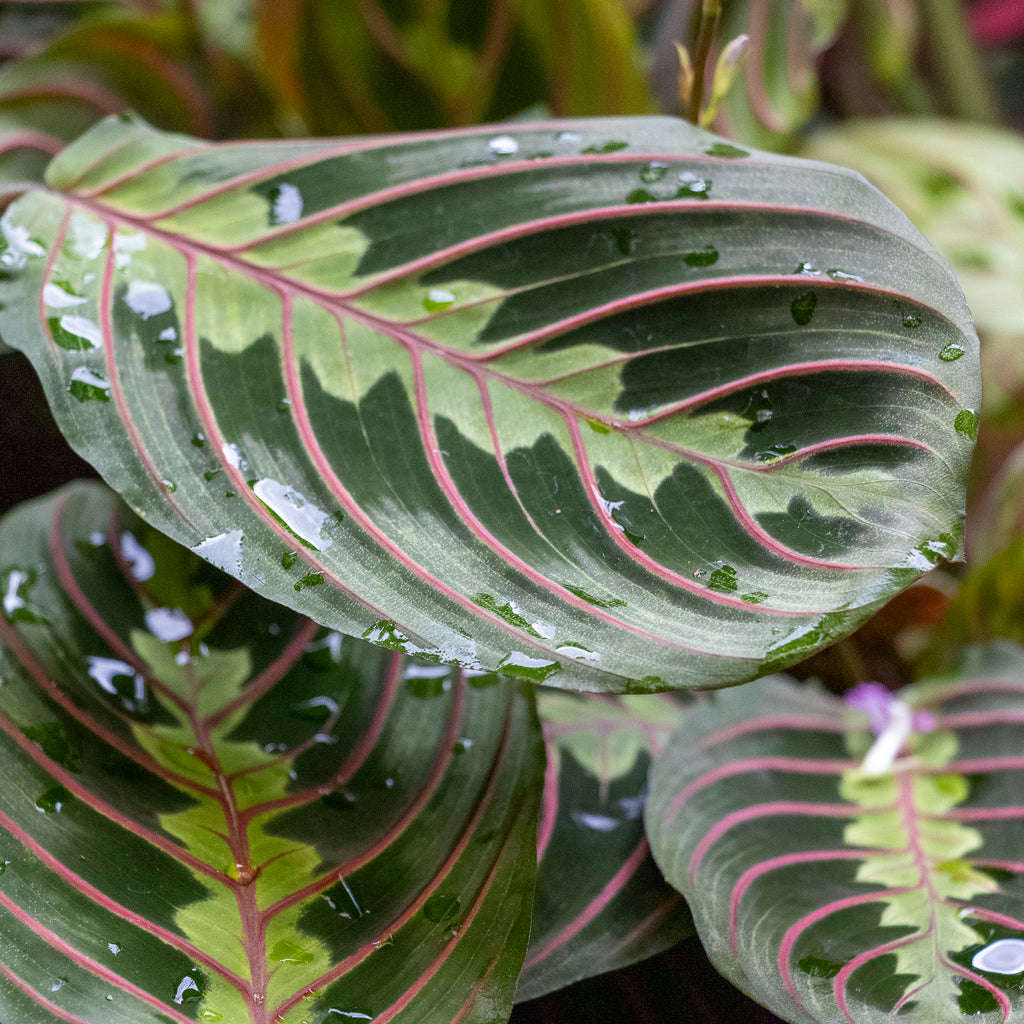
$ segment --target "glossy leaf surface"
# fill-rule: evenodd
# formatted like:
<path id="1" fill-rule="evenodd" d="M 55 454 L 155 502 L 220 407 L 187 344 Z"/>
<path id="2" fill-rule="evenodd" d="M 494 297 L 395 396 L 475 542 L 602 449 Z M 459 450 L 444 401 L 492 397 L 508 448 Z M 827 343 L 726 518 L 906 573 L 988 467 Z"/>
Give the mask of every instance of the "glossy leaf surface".
<path id="1" fill-rule="evenodd" d="M 643 119 L 544 124 L 335 142 L 204 144 L 111 119 L 64 151 L 48 172 L 52 191 L 27 194 L 0 225 L 16 282 L 3 289 L 0 330 L 35 363 L 64 434 L 151 523 L 265 594 L 350 635 L 535 682 L 585 689 L 713 687 L 795 661 L 851 629 L 885 599 L 958 548 L 963 479 L 977 426 L 977 351 L 968 313 L 949 271 L 895 209 L 848 171 L 741 151 L 676 120 Z"/>
<path id="2" fill-rule="evenodd" d="M 689 716 L 653 770 L 647 824 L 653 850 L 667 876 L 689 900 L 699 933 L 715 965 L 733 982 L 787 1021 L 860 1024 L 898 1020 L 913 1024 L 948 1024 L 952 1021 L 1007 1022 L 1024 1020 L 1024 833 L 1022 727 L 1024 723 L 1024 649 L 1010 645 L 976 652 L 960 673 L 909 687 L 888 704 L 890 716 L 906 714 L 914 729 L 895 762 L 872 773 L 885 728 L 874 747 L 867 715 L 833 697 L 776 678 L 724 693 Z"/>
<path id="3" fill-rule="evenodd" d="M 364 1020 L 414 1022 L 506 1020 L 528 936 L 542 747 L 530 704 L 510 681 L 475 687 L 459 670 L 419 663 L 327 630 L 254 595 L 126 513 L 100 485 L 81 485 L 13 512 L 0 524 L 0 582 L 3 598 L 0 704 L 0 1015 L 5 1021 L 134 1024 L 200 1021 L 263 1024 Z"/>
<path id="4" fill-rule="evenodd" d="M 651 858 L 642 823 L 650 761 L 662 748 L 692 702 L 686 695 L 584 696 L 543 689 L 537 695 L 547 754 L 544 797 L 538 828 L 538 877 L 530 946 L 517 989 L 517 1000 L 528 1000 L 585 978 L 614 970 L 659 953 L 692 932 L 690 915 L 679 895 L 667 885 Z"/>

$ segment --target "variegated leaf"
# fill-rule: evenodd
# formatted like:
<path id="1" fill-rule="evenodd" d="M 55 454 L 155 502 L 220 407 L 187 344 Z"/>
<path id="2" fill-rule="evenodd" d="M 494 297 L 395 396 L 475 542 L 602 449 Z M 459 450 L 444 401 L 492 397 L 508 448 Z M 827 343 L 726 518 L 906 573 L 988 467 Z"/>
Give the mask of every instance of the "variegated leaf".
<path id="1" fill-rule="evenodd" d="M 571 694 L 542 688 L 537 695 L 547 752 L 547 768 L 538 834 L 539 869 L 530 946 L 517 989 L 517 1000 L 528 1000 L 585 978 L 612 971 L 661 952 L 692 932 L 692 921 L 683 900 L 665 882 L 650 856 L 642 821 L 650 759 L 660 752 L 692 701 L 680 694 L 622 696 Z"/>
<path id="2" fill-rule="evenodd" d="M 1 286 L 3 337 L 31 355 L 65 435 L 150 522 L 263 593 L 328 625 L 389 646 L 537 682 L 592 690 L 722 686 L 792 662 L 849 631 L 895 592 L 959 547 L 963 481 L 978 421 L 977 351 L 969 314 L 948 269 L 897 210 L 845 170 L 744 151 L 672 119 L 595 120 L 356 140 L 208 145 L 116 118 L 96 127 L 50 165 L 49 188 L 25 195 L 0 222 L 13 281 Z"/>
<path id="3" fill-rule="evenodd" d="M 721 973 L 785 1020 L 805 1024 L 873 1024 L 898 1020 L 913 1024 L 944 1024 L 963 1019 L 993 1024 L 1024 1021 L 1024 806 L 1024 648 L 1008 646 L 978 650 L 959 673 L 918 684 L 882 701 L 886 717 L 874 743 L 865 714 L 828 695 L 775 678 L 721 694 L 689 715 L 653 771 L 647 825 L 654 853 L 670 881 L 686 896 L 707 951 Z"/>
<path id="4" fill-rule="evenodd" d="M 528 697 L 493 676 L 469 681 L 459 669 L 421 663 L 325 629 L 251 593 L 131 516 L 102 486 L 90 483 L 18 509 L 0 523 L 0 678 L 0 1018 L 21 1024 L 186 1024 L 193 1021 L 256 1024 L 499 1022 L 507 1019 L 529 932 L 542 745 Z"/>

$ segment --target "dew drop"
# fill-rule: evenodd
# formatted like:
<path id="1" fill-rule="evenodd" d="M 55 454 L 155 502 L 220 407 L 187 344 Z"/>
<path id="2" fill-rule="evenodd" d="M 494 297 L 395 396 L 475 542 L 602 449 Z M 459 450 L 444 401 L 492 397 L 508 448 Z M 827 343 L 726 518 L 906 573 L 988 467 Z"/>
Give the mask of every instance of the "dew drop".
<path id="1" fill-rule="evenodd" d="M 190 550 L 215 566 L 234 575 L 239 574 L 242 568 L 242 556 L 243 532 L 240 528 L 208 538 L 197 545 L 193 546 Z"/>
<path id="2" fill-rule="evenodd" d="M 817 303 L 817 298 L 815 292 L 804 292 L 797 296 L 791 303 L 791 314 L 796 324 L 804 326 L 811 322 Z"/>
<path id="3" fill-rule="evenodd" d="M 73 294 L 67 285 L 63 286 L 49 281 L 43 288 L 43 297 L 45 304 L 53 308 L 70 308 L 85 303 L 87 298 Z"/>
<path id="4" fill-rule="evenodd" d="M 679 177 L 680 186 L 676 195 L 676 199 L 691 198 L 699 198 L 704 199 L 708 198 L 712 185 L 712 181 L 689 172 L 683 172 Z"/>
<path id="5" fill-rule="evenodd" d="M 69 979 L 62 977 L 58 977 L 51 983 L 50 990 L 51 993 L 60 991 L 67 983 Z"/>
<path id="6" fill-rule="evenodd" d="M 490 139 L 487 146 L 489 154 L 496 156 L 508 156 L 516 154 L 519 150 L 519 143 L 515 138 L 509 135 L 501 135 Z"/>
<path id="7" fill-rule="evenodd" d="M 322 532 L 330 516 L 307 499 L 294 488 L 271 478 L 264 478 L 253 484 L 253 491 L 257 498 L 272 512 L 298 537 L 314 549 L 321 550 L 331 546 L 331 539 L 323 536 Z"/>
<path id="8" fill-rule="evenodd" d="M 310 572 L 294 583 L 293 587 L 296 592 L 299 592 L 306 587 L 311 587 L 320 585 L 324 583 L 324 577 L 322 573 L 318 572 Z"/>
<path id="9" fill-rule="evenodd" d="M 160 640 L 166 642 L 172 642 L 184 639 L 192 634 L 194 627 L 192 622 L 181 608 L 170 609 L 166 608 L 156 608 L 148 610 L 145 614 L 145 619 L 148 629 Z"/>
<path id="10" fill-rule="evenodd" d="M 293 184 L 283 183 L 271 191 L 269 197 L 272 204 L 270 216 L 271 223 L 275 225 L 283 225 L 293 223 L 301 217 L 303 209 L 303 198 L 299 189 Z"/>
<path id="11" fill-rule="evenodd" d="M 22 585 L 30 581 L 28 575 L 20 570 L 12 569 L 8 577 L 7 590 L 3 598 L 3 607 L 5 614 L 9 617 L 13 617 L 16 612 L 26 607 L 26 602 L 20 592 Z"/>
<path id="12" fill-rule="evenodd" d="M 555 139 L 556 142 L 563 145 L 573 145 L 582 142 L 582 135 L 572 131 L 561 131 L 556 134 Z"/>
<path id="13" fill-rule="evenodd" d="M 826 271 L 828 277 L 834 280 L 844 281 L 863 282 L 863 277 L 838 268 L 833 268 Z"/>
<path id="14" fill-rule="evenodd" d="M 738 589 L 737 572 L 735 568 L 729 565 L 722 564 L 711 573 L 706 582 L 708 589 L 725 594 L 735 593 Z"/>
<path id="15" fill-rule="evenodd" d="M 109 402 L 110 398 L 110 381 L 86 367 L 80 366 L 73 370 L 67 391 L 80 402 L 95 401 Z"/>
<path id="16" fill-rule="evenodd" d="M 518 651 L 513 651 L 499 663 L 498 670 L 503 674 L 514 678 L 537 682 L 541 682 L 561 670 L 561 664 L 557 661 L 541 658 L 535 658 Z"/>
<path id="17" fill-rule="evenodd" d="M 222 453 L 225 460 L 232 468 L 239 469 L 243 469 L 247 468 L 239 448 L 237 444 L 231 442 L 222 444 Z"/>
<path id="18" fill-rule="evenodd" d="M 667 173 L 668 167 L 664 162 L 657 161 L 653 161 L 644 165 L 641 169 L 639 173 L 640 180 L 646 184 L 653 184 L 663 179 Z"/>
<path id="19" fill-rule="evenodd" d="M 952 362 L 962 357 L 965 353 L 965 347 L 956 343 L 950 343 L 940 350 L 939 357 L 942 361 L 948 362 Z"/>
<path id="20" fill-rule="evenodd" d="M 964 409 L 959 412 L 955 418 L 954 423 L 954 427 L 957 432 L 962 435 L 973 441 L 977 441 L 978 431 L 978 415 L 976 411 L 971 409 Z"/>
<path id="21" fill-rule="evenodd" d="M 556 653 L 569 657 L 577 661 L 585 663 L 598 663 L 601 659 L 601 655 L 597 652 L 592 651 L 579 644 L 574 644 L 570 643 L 561 645 L 556 648 Z"/>
<path id="22" fill-rule="evenodd" d="M 422 301 L 423 308 L 429 312 L 439 312 L 447 309 L 455 302 L 455 297 L 453 293 L 445 289 L 431 289 L 428 294 Z"/>
<path id="23" fill-rule="evenodd" d="M 922 322 L 922 317 L 912 314 L 907 314 L 902 319 L 903 326 L 908 329 L 914 329 L 920 326 Z"/>
<path id="24" fill-rule="evenodd" d="M 290 569 L 299 558 L 299 553 L 296 551 L 288 551 L 283 554 L 281 560 L 282 567 L 285 569 Z"/>
<path id="25" fill-rule="evenodd" d="M 1006 938 L 997 940 L 975 954 L 972 960 L 972 966 L 981 971 L 1008 975 L 1017 974 L 1024 972 L 1024 940 L 1016 938 Z"/>
<path id="26" fill-rule="evenodd" d="M 709 156 L 724 159 L 736 159 L 746 157 L 750 155 L 748 151 L 728 143 L 720 142 L 714 144 L 705 151 L 705 154 Z"/>
<path id="27" fill-rule="evenodd" d="M 713 265 L 719 258 L 719 254 L 716 248 L 712 245 L 707 245 L 701 250 L 689 253 L 684 256 L 684 261 L 688 267 L 703 267 Z"/>
<path id="28" fill-rule="evenodd" d="M 166 288 L 155 282 L 135 280 L 130 282 L 124 296 L 124 303 L 144 321 L 167 312 L 172 308 L 173 303 L 170 295 Z"/>
<path id="29" fill-rule="evenodd" d="M 43 813 L 61 813 L 65 805 L 71 798 L 71 794 L 64 786 L 56 785 L 43 792 L 35 801 L 36 808 Z"/>
<path id="30" fill-rule="evenodd" d="M 193 1002 L 202 997 L 202 991 L 196 979 L 190 975 L 186 975 L 178 982 L 173 1000 L 175 1004 L 182 1005 L 187 1002 Z"/>

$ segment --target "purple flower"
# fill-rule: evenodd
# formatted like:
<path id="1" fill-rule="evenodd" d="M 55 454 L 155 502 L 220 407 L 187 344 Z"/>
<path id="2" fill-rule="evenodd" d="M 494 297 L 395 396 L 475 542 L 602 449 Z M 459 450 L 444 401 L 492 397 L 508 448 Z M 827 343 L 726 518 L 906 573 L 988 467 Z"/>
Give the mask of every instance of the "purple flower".
<path id="1" fill-rule="evenodd" d="M 935 725 L 934 716 L 927 712 L 913 712 L 908 704 L 889 692 L 883 685 L 874 682 L 860 683 L 844 697 L 848 705 L 867 714 L 876 737 L 861 766 L 861 770 L 868 775 L 882 775 L 894 770 L 901 750 L 913 731 L 930 731 Z"/>

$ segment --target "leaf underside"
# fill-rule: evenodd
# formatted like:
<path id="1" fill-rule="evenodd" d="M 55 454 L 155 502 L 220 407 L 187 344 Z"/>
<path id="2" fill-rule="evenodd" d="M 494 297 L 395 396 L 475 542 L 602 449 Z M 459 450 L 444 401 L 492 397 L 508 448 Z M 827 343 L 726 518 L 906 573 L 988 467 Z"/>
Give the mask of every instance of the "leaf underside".
<path id="1" fill-rule="evenodd" d="M 684 123 L 658 118 L 557 123 L 326 142 L 204 144 L 121 119 L 106 121 L 61 154 L 47 172 L 52 191 L 29 192 L 3 219 L 4 263 L 14 283 L 3 287 L 0 332 L 32 358 L 65 436 L 148 521 L 260 592 L 332 627 L 390 647 L 536 682 L 579 689 L 637 691 L 732 684 L 795 661 L 851 630 L 889 596 L 959 548 L 963 480 L 977 426 L 977 347 L 969 315 L 948 269 L 899 212 L 850 172 L 726 146 Z"/>
<path id="2" fill-rule="evenodd" d="M 421 663 L 328 630 L 253 594 L 140 522 L 98 485 L 81 485 L 13 512 L 0 526 L 0 583 L 3 589 L 0 674 L 0 1018 L 25 1024 L 132 1024 L 222 1020 L 234 1024 L 326 1024 L 347 1020 L 414 1022 L 507 1020 L 529 932 L 542 745 L 530 704 L 513 683 L 490 677 L 474 688 L 459 669 Z"/>
<path id="3" fill-rule="evenodd" d="M 859 765 L 872 740 L 865 716 L 836 699 L 777 678 L 727 693 L 689 716 L 653 771 L 647 822 L 652 848 L 667 878 L 688 898 L 699 933 L 716 967 L 735 984 L 787 1021 L 861 1024 L 897 1020 L 915 1024 L 944 1024 L 964 1018 L 992 1024 L 1024 1021 L 1024 833 L 1022 729 L 1024 722 L 1024 649 L 1009 645 L 977 650 L 959 673 L 916 685 L 899 694 L 914 710 L 934 714 L 934 731 L 915 733 L 891 772 L 869 776 Z"/>

